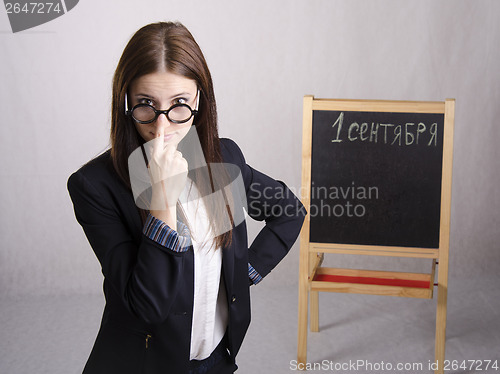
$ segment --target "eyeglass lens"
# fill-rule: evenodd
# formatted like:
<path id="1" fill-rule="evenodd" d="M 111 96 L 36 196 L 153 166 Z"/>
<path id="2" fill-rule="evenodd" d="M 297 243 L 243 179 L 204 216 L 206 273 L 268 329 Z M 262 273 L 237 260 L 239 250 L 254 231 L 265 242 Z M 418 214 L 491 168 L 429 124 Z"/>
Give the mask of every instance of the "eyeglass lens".
<path id="1" fill-rule="evenodd" d="M 186 105 L 178 105 L 180 106 L 175 106 L 170 109 L 167 115 L 168 119 L 173 122 L 183 122 L 188 120 L 192 117 L 192 112 L 190 108 Z M 156 118 L 156 114 L 154 108 L 148 105 L 140 106 L 134 108 L 132 112 L 133 118 L 136 120 L 146 122 L 152 121 Z"/>

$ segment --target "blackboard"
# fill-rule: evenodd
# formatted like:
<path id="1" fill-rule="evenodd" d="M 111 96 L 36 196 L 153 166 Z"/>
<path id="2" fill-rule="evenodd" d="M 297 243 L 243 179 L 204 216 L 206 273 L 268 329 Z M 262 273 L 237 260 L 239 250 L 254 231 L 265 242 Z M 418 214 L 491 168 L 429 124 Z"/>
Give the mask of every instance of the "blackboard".
<path id="1" fill-rule="evenodd" d="M 444 113 L 413 113 L 325 110 L 314 110 L 312 124 L 310 201 L 309 211 L 310 221 L 310 242 L 428 248 L 439 248 L 444 122 Z"/>
<path id="2" fill-rule="evenodd" d="M 319 332 L 319 292 L 329 292 L 393 296 L 430 299 L 437 290 L 435 362 L 445 362 L 445 350 L 448 279 L 455 100 L 435 101 L 360 100 L 354 99 L 323 99 L 306 94 L 303 101 L 301 200 L 308 212 L 301 230 L 299 267 L 298 340 L 297 363 L 307 363 L 307 329 Z M 384 256 L 426 259 L 432 259 L 429 273 L 401 272 L 396 269 L 374 270 L 362 267 L 354 269 L 322 266 L 325 254 Z M 435 372 L 443 373 L 442 367 Z"/>

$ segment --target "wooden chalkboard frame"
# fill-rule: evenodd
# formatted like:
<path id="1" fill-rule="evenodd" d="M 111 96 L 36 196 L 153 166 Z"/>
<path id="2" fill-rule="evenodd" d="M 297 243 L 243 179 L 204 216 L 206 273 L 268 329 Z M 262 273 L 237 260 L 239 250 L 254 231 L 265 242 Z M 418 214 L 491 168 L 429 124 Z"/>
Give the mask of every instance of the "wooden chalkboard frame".
<path id="1" fill-rule="evenodd" d="M 433 298 L 433 286 L 437 286 L 437 298 L 435 360 L 438 364 L 436 372 L 442 374 L 445 354 L 445 341 L 448 275 L 452 168 L 455 99 L 448 99 L 443 102 L 329 99 L 315 99 L 313 95 L 304 96 L 303 107 L 302 169 L 302 202 L 308 211 L 310 207 L 313 111 L 377 112 L 400 113 L 429 113 L 444 114 L 443 146 L 442 151 L 441 198 L 439 237 L 439 248 L 426 248 L 330 243 L 310 243 L 310 216 L 306 217 L 301 233 L 300 244 L 299 279 L 298 363 L 306 364 L 307 350 L 308 298 L 310 303 L 310 331 L 319 331 L 319 316 L 318 293 L 322 291 L 424 298 Z M 421 258 L 432 259 L 432 265 L 429 273 L 403 273 L 397 272 L 326 268 L 321 267 L 325 253 Z M 437 263 L 439 266 L 437 284 L 434 283 Z M 424 281 L 425 287 L 414 285 Z"/>

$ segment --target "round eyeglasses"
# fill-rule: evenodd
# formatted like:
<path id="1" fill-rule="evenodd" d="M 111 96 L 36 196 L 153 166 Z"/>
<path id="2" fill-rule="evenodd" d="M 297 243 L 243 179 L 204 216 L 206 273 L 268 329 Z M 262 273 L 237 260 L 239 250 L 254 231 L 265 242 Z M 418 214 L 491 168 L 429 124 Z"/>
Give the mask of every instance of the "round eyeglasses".
<path id="1" fill-rule="evenodd" d="M 169 121 L 176 124 L 181 124 L 188 121 L 198 113 L 199 96 L 199 92 L 198 90 L 197 97 L 196 109 L 193 110 L 189 105 L 181 103 L 172 105 L 168 110 L 159 110 L 148 104 L 137 104 L 130 110 L 128 110 L 127 99 L 127 95 L 125 98 L 126 109 L 125 114 L 132 117 L 137 122 L 143 124 L 149 124 L 157 120 L 160 114 L 165 114 Z"/>

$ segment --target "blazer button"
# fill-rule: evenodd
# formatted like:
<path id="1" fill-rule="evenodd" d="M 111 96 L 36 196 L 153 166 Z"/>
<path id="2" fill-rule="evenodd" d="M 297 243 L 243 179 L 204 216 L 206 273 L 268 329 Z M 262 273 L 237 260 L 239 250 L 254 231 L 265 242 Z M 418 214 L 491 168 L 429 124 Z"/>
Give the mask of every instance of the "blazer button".
<path id="1" fill-rule="evenodd" d="M 233 295 L 231 299 L 231 301 L 233 304 L 236 300 L 236 296 Z"/>

